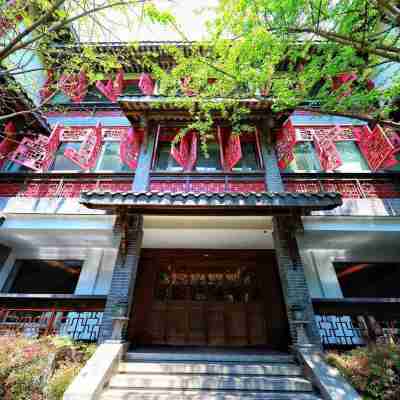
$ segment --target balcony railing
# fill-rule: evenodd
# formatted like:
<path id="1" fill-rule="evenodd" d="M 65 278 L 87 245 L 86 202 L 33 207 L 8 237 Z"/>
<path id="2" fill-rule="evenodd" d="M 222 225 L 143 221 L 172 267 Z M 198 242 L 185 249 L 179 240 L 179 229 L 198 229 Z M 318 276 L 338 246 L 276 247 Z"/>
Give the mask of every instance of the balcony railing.
<path id="1" fill-rule="evenodd" d="M 3 295 L 0 295 L 2 305 L 0 307 L 0 335 L 5 336 L 14 336 L 19 335 L 31 337 L 37 337 L 51 335 L 67 336 L 75 340 L 96 341 L 98 337 L 105 304 L 105 296 L 36 295 Z"/>
<path id="2" fill-rule="evenodd" d="M 152 172 L 150 175 L 150 190 L 180 192 L 249 192 L 253 191 L 257 192 L 266 191 L 265 181 L 264 183 L 265 176 L 264 171 L 259 171 L 255 172 L 248 172 L 244 173 L 238 172 L 229 172 L 231 173 L 221 172 L 199 173 L 198 172 L 190 173 Z"/>
<path id="3" fill-rule="evenodd" d="M 313 304 L 317 323 L 324 348 L 330 348 L 343 349 L 366 345 L 369 343 L 400 343 L 400 299 L 396 298 L 385 299 L 367 298 L 346 298 L 344 299 L 314 299 Z"/>

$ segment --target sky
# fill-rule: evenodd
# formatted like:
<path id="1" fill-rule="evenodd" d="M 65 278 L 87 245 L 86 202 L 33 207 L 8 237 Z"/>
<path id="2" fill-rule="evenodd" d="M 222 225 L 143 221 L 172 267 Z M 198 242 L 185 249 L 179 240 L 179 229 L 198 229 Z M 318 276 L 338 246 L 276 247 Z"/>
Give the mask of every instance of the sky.
<path id="1" fill-rule="evenodd" d="M 141 7 L 137 6 L 131 9 L 131 13 L 127 16 L 115 10 L 108 10 L 102 16 L 96 15 L 96 24 L 94 18 L 83 26 L 76 27 L 81 41 L 103 41 L 108 42 L 131 41 L 180 41 L 184 39 L 178 32 L 171 27 L 164 27 L 157 24 L 152 25 L 141 17 Z M 198 40 L 205 39 L 206 35 L 206 31 L 205 22 L 213 17 L 213 13 L 211 8 L 217 6 L 218 0 L 154 0 L 155 5 L 162 10 L 168 10 L 174 15 L 181 30 L 187 40 Z M 94 32 L 93 28 L 94 22 L 97 26 L 102 25 L 101 32 Z"/>

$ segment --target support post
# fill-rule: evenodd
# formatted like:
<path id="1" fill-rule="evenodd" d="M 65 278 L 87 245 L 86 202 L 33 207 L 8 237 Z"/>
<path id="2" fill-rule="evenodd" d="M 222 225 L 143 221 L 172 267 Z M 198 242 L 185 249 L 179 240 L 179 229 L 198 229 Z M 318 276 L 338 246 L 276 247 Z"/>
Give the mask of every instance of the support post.
<path id="1" fill-rule="evenodd" d="M 284 187 L 279 167 L 277 161 L 276 153 L 273 145 L 272 144 L 272 132 L 273 120 L 271 115 L 267 119 L 263 120 L 260 128 L 261 136 L 261 141 L 262 153 L 265 169 L 265 182 L 267 190 L 273 192 L 280 192 L 284 191 Z"/>
<path id="2" fill-rule="evenodd" d="M 150 188 L 150 175 L 154 149 L 156 138 L 157 125 L 151 123 L 148 128 L 148 132 L 147 139 L 141 147 L 137 166 L 133 184 L 133 192 L 148 191 Z"/>
<path id="3" fill-rule="evenodd" d="M 118 216 L 115 228 L 115 233 L 121 237 L 119 249 L 117 258 L 112 275 L 111 284 L 107 299 L 100 330 L 99 341 L 101 343 L 107 340 L 112 340 L 118 342 L 123 342 L 127 340 L 127 323 L 129 318 L 133 300 L 134 291 L 139 261 L 143 232 L 143 216 L 123 213 Z"/>
<path id="4" fill-rule="evenodd" d="M 274 230 L 273 234 L 275 247 L 279 269 L 280 278 L 283 291 L 292 342 L 295 348 L 310 348 L 321 349 L 321 340 L 316 322 L 310 294 L 308 288 L 303 265 L 300 255 L 296 237 L 296 228 L 302 228 L 301 216 L 273 216 L 273 223 Z"/>

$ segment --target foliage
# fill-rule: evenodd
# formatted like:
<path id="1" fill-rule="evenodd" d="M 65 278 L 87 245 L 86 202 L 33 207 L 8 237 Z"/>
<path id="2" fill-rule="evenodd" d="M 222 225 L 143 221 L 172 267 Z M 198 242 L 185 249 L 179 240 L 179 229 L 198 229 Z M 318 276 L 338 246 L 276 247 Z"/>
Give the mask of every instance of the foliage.
<path id="1" fill-rule="evenodd" d="M 89 345 L 74 343 L 68 339 L 60 338 L 49 338 L 32 339 L 21 337 L 0 337 L 0 398 L 7 400 L 55 400 L 62 399 L 62 395 L 71 381 L 94 351 L 94 345 Z"/>
<path id="2" fill-rule="evenodd" d="M 340 354 L 331 352 L 327 356 L 328 363 L 336 367 L 363 396 L 364 399 L 395 400 L 400 399 L 400 346 L 392 344 L 383 344 L 379 345 L 355 349 L 345 353 Z"/>

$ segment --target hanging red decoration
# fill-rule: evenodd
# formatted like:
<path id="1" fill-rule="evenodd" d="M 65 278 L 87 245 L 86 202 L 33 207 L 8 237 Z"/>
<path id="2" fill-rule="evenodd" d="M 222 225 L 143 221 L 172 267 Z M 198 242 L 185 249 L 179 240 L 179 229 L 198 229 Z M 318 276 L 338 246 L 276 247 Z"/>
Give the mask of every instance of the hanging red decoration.
<path id="1" fill-rule="evenodd" d="M 49 138 L 43 135 L 39 135 L 36 139 L 23 138 L 21 142 L 12 155 L 11 160 L 16 163 L 36 171 L 41 172 L 47 171 L 53 161 L 55 153 L 59 147 L 60 141 L 60 132 L 61 128 L 58 124 L 53 130 Z"/>
<path id="2" fill-rule="evenodd" d="M 346 73 L 342 73 L 332 78 L 332 86 L 333 90 L 337 90 L 338 89 L 343 85 L 347 83 L 349 84 L 357 79 L 357 74 L 353 72 L 348 73 L 347 71 Z"/>
<path id="3" fill-rule="evenodd" d="M 334 171 L 342 165 L 341 159 L 334 142 L 334 137 L 329 135 L 322 137 L 322 138 L 316 135 L 314 137 L 314 143 L 317 155 L 318 155 L 320 160 L 321 166 L 325 171 L 330 172 Z M 336 128 L 334 128 L 332 133 L 336 132 Z"/>
<path id="4" fill-rule="evenodd" d="M 388 137 L 383 129 L 377 124 L 372 132 L 367 126 L 361 131 L 357 132 L 358 145 L 371 170 L 376 171 L 382 167 L 388 168 L 394 165 L 395 163 L 394 153 L 396 153 L 395 146 Z"/>
<path id="5" fill-rule="evenodd" d="M 181 88 L 184 94 L 191 97 L 196 95 L 195 91 L 193 91 L 190 87 L 191 78 L 192 77 L 188 76 L 181 79 Z"/>
<path id="6" fill-rule="evenodd" d="M 296 137 L 295 130 L 290 121 L 289 121 L 284 124 L 282 128 L 279 132 L 277 136 L 276 149 L 278 161 L 278 165 L 280 169 L 286 169 L 290 163 L 294 160 L 294 155 L 293 151 L 296 143 Z"/>
<path id="7" fill-rule="evenodd" d="M 78 150 L 71 148 L 67 148 L 64 153 L 64 156 L 69 159 L 76 164 L 83 170 L 89 170 L 95 167 L 97 160 L 101 150 L 102 140 L 102 132 L 101 125 L 99 124 L 94 128 L 90 129 L 84 140 L 82 144 Z"/>
<path id="8" fill-rule="evenodd" d="M 48 70 L 47 73 L 47 77 L 45 82 L 43 86 L 39 91 L 41 101 L 45 101 L 47 99 L 53 94 L 54 90 L 52 89 L 52 85 L 54 82 L 54 74 L 52 70 Z"/>
<path id="9" fill-rule="evenodd" d="M 109 79 L 106 85 L 101 81 L 97 81 L 96 84 L 97 89 L 107 98 L 112 102 L 116 102 L 118 97 L 122 95 L 124 86 L 124 73 L 121 69 L 117 74 L 114 80 Z"/>
<path id="10" fill-rule="evenodd" d="M 180 141 L 178 150 L 176 146 L 173 142 L 171 149 L 171 155 L 176 161 L 185 171 L 189 171 L 193 169 L 197 160 L 197 134 L 193 131 L 185 134 Z"/>
<path id="11" fill-rule="evenodd" d="M 59 87 L 66 95 L 70 97 L 73 102 L 78 103 L 83 101 L 86 96 L 88 88 L 88 84 L 85 72 L 82 70 L 77 74 L 63 74 L 60 78 L 59 83 Z"/>
<path id="12" fill-rule="evenodd" d="M 120 157 L 122 162 L 128 166 L 131 170 L 135 170 L 137 166 L 141 145 L 143 138 L 143 134 L 136 130 L 136 132 L 132 126 L 121 139 L 120 144 Z"/>
<path id="13" fill-rule="evenodd" d="M 224 167 L 225 171 L 231 171 L 234 166 L 239 162 L 242 157 L 242 152 L 241 145 L 240 136 L 230 133 L 229 138 L 228 138 L 224 147 L 225 148 L 224 155 L 224 159 L 225 163 Z"/>
<path id="14" fill-rule="evenodd" d="M 17 147 L 18 143 L 14 140 L 16 135 L 16 128 L 13 122 L 11 121 L 10 121 L 5 124 L 4 129 L 4 136 L 5 136 L 1 142 L 0 143 L 0 167 L 1 169 L 9 156 Z"/>
<path id="15" fill-rule="evenodd" d="M 155 84 L 150 75 L 151 74 L 146 73 L 142 73 L 140 76 L 138 86 L 141 91 L 144 95 L 149 96 L 153 95 L 154 93 Z"/>

